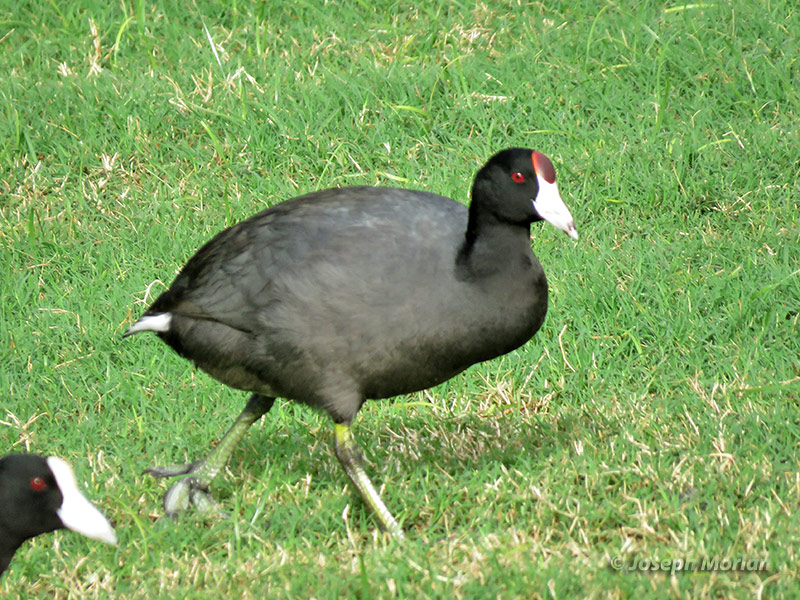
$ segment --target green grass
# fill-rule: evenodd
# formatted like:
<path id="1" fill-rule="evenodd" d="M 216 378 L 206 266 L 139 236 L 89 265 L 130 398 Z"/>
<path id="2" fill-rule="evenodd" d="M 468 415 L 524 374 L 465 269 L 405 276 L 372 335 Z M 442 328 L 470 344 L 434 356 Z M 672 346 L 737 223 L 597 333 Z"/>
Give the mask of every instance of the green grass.
<path id="1" fill-rule="evenodd" d="M 539 3 L 326 2 L 248 3 L 86 2 L 6 2 L 0 12 L 0 287 L 0 451 L 56 453 L 72 461 L 89 494 L 118 526 L 121 544 L 113 549 L 64 531 L 25 544 L 0 583 L 0 596 L 35 598 L 648 598 L 795 597 L 798 592 L 800 465 L 800 216 L 800 14 L 794 0 L 681 3 L 648 1 L 630 5 L 579 0 Z M 121 341 L 121 334 L 200 245 L 218 230 L 291 195 L 332 186 L 372 184 L 422 188 L 466 201 L 474 172 L 494 151 L 511 146 L 535 147 L 551 157 L 582 237 L 577 244 L 550 227 L 534 227 L 533 247 L 546 268 L 551 288 L 550 314 L 542 331 L 525 347 L 421 394 L 365 406 L 354 430 L 386 502 L 409 531 L 404 545 L 382 539 L 332 454 L 330 422 L 304 407 L 281 403 L 250 432 L 212 491 L 234 518 L 224 521 L 188 515 L 172 523 L 159 518 L 165 483 L 141 475 L 146 466 L 198 458 L 242 409 L 245 397 L 194 371 L 153 336 Z M 727 559 L 766 560 L 764 571 L 647 572 L 612 569 L 618 556 L 628 565 L 644 561 Z"/>

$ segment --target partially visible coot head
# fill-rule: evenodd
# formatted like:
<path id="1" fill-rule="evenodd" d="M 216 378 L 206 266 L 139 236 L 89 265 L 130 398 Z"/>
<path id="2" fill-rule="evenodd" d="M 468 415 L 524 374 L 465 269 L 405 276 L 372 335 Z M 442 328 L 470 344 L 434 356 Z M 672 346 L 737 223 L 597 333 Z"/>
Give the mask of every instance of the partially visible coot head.
<path id="1" fill-rule="evenodd" d="M 113 528 L 104 515 L 80 493 L 72 468 L 63 460 L 56 457 L 47 458 L 30 454 L 13 454 L 0 459 L 0 574 L 7 568 L 15 552 L 24 541 L 44 533 L 64 528 L 70 529 L 90 538 L 96 539 L 115 545 L 117 538 Z"/>

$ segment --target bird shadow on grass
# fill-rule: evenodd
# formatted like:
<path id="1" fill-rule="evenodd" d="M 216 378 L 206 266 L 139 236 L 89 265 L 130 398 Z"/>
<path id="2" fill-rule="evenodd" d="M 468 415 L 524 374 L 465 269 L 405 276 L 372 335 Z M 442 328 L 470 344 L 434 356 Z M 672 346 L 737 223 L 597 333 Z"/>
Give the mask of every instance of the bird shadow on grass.
<path id="1" fill-rule="evenodd" d="M 507 411 L 494 414 L 450 413 L 437 409 L 393 407 L 371 414 L 367 408 L 357 421 L 353 431 L 365 456 L 366 469 L 378 487 L 384 486 L 383 499 L 401 515 L 407 527 L 419 524 L 424 530 L 444 512 L 449 512 L 450 527 L 461 518 L 452 505 L 476 503 L 475 496 L 499 478 L 507 476 L 535 481 L 539 470 L 552 468 L 553 454 L 559 455 L 558 462 L 570 451 L 575 433 L 584 426 L 570 416 L 540 415 L 533 412 Z M 352 522 L 367 531 L 374 529 L 374 524 L 353 490 L 346 492 L 347 478 L 333 453 L 330 420 L 301 407 L 291 409 L 297 420 L 279 418 L 252 431 L 234 456 L 230 466 L 234 476 L 214 491 L 222 503 L 230 503 L 244 484 L 240 478 L 269 479 L 260 492 L 269 494 L 267 518 L 296 522 L 295 528 L 307 527 L 309 519 L 325 519 L 317 513 L 340 515 L 350 503 Z M 294 492 L 274 492 L 270 487 L 276 485 Z M 432 508 L 427 507 L 429 496 L 437 497 Z M 242 508 L 247 515 L 260 509 Z M 281 528 L 291 527 L 282 521 Z"/>
<path id="2" fill-rule="evenodd" d="M 396 471 L 401 475 L 419 465 L 434 465 L 453 475 L 464 469 L 476 470 L 487 464 L 499 463 L 512 468 L 523 456 L 546 449 L 570 444 L 570 429 L 552 425 L 538 415 L 473 415 L 463 414 L 442 416 L 429 411 L 415 411 L 411 414 L 388 415 L 378 423 L 378 418 L 363 414 L 353 426 L 355 437 L 363 453 L 368 468 L 377 472 Z M 253 431 L 243 446 L 248 447 L 247 456 L 239 455 L 242 468 L 249 470 L 263 464 L 263 456 L 271 456 L 276 464 L 285 457 L 288 470 L 303 474 L 309 473 L 324 482 L 333 474 L 338 481 L 338 465 L 335 470 L 326 469 L 327 457 L 336 463 L 332 443 L 332 428 L 325 417 L 320 417 L 319 425 L 309 430 L 302 425 L 267 425 L 260 431 Z"/>

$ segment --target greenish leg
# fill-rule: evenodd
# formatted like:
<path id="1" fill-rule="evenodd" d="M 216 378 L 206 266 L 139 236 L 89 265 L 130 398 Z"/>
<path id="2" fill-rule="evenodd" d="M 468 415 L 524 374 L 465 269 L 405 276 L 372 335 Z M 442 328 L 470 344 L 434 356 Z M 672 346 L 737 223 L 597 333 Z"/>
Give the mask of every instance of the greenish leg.
<path id="1" fill-rule="evenodd" d="M 211 482 L 219 473 L 228 461 L 235 448 L 251 425 L 272 408 L 275 398 L 253 394 L 244 409 L 216 447 L 202 460 L 186 465 L 147 468 L 145 472 L 157 477 L 172 477 L 182 475 L 187 475 L 171 486 L 164 496 L 164 507 L 168 516 L 172 516 L 188 508 L 191 503 L 202 512 L 220 512 L 217 504 L 210 495 L 208 490 Z"/>
<path id="2" fill-rule="evenodd" d="M 398 539 L 404 539 L 403 531 L 384 503 L 364 469 L 360 450 L 354 439 L 349 424 L 335 423 L 334 428 L 334 449 L 337 457 L 351 481 L 365 502 L 373 512 L 380 528 Z"/>

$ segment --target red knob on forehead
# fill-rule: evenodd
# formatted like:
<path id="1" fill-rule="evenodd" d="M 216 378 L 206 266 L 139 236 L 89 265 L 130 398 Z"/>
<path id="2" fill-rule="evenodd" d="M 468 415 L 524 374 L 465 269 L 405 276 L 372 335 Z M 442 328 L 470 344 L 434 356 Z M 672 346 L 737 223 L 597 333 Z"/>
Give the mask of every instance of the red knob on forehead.
<path id="1" fill-rule="evenodd" d="M 534 169 L 539 176 L 549 183 L 555 183 L 556 177 L 553 165 L 549 158 L 540 152 L 534 151 L 532 155 L 532 160 Z"/>

